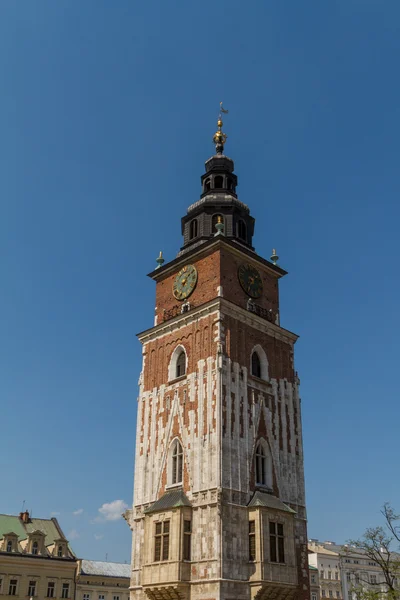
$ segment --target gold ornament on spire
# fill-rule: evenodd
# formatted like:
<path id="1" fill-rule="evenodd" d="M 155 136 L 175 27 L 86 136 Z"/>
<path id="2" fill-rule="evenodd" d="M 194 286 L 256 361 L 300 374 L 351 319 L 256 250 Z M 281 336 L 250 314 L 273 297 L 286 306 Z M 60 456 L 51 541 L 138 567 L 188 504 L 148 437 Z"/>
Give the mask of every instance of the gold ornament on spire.
<path id="1" fill-rule="evenodd" d="M 213 140 L 216 147 L 217 154 L 222 154 L 224 149 L 225 144 L 227 139 L 227 136 L 222 130 L 223 123 L 222 118 L 222 114 L 228 114 L 228 110 L 223 108 L 222 102 L 220 102 L 220 111 L 217 123 L 218 129 L 214 135 Z"/>

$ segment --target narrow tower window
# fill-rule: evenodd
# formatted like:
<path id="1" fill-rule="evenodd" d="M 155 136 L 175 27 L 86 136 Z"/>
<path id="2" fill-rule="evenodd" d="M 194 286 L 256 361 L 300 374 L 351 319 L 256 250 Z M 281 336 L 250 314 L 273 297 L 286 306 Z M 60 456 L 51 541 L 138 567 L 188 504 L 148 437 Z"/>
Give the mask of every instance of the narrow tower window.
<path id="1" fill-rule="evenodd" d="M 191 560 L 191 521 L 189 520 L 184 520 L 184 528 L 183 535 L 184 533 L 183 544 L 183 559 L 189 561 Z"/>
<path id="2" fill-rule="evenodd" d="M 211 188 L 211 183 L 210 179 L 207 179 L 204 184 L 204 191 L 206 192 L 210 190 Z"/>
<path id="3" fill-rule="evenodd" d="M 247 236 L 246 225 L 244 221 L 243 220 L 239 220 L 238 225 L 238 237 L 244 241 L 247 241 Z"/>
<path id="4" fill-rule="evenodd" d="M 190 239 L 197 237 L 198 233 L 198 223 L 197 219 L 195 219 L 191 221 L 190 226 Z"/>
<path id="5" fill-rule="evenodd" d="M 252 354 L 251 361 L 251 374 L 256 377 L 261 378 L 261 362 L 258 354 L 255 350 Z"/>
<path id="6" fill-rule="evenodd" d="M 179 377 L 185 375 L 186 371 L 186 356 L 184 351 L 182 351 L 179 355 L 179 356 L 176 363 L 176 377 Z"/>
<path id="7" fill-rule="evenodd" d="M 172 463 L 171 484 L 177 484 L 182 482 L 183 468 L 183 454 L 182 447 L 179 441 L 175 440 L 173 445 L 172 454 Z"/>
<path id="8" fill-rule="evenodd" d="M 255 561 L 256 559 L 256 547 L 255 526 L 255 522 L 256 521 L 253 520 L 249 521 L 249 561 Z"/>
<path id="9" fill-rule="evenodd" d="M 264 449 L 261 443 L 259 443 L 256 450 L 256 483 L 262 485 L 266 485 L 266 459 Z"/>
<path id="10" fill-rule="evenodd" d="M 214 178 L 214 188 L 219 189 L 223 188 L 223 177 L 219 175 Z"/>

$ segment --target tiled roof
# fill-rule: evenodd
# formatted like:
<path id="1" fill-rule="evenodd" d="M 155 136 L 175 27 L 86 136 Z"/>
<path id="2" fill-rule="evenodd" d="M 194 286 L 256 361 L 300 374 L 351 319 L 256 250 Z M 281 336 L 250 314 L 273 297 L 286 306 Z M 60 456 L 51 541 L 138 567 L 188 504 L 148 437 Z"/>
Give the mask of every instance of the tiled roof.
<path id="1" fill-rule="evenodd" d="M 66 539 L 58 525 L 56 519 L 40 519 L 36 518 L 30 519 L 28 523 L 24 523 L 18 516 L 0 514 L 0 539 L 2 539 L 6 533 L 13 532 L 18 535 L 19 541 L 27 539 L 29 533 L 39 530 L 45 534 L 45 542 L 46 546 L 53 544 L 56 539 Z"/>
<path id="2" fill-rule="evenodd" d="M 261 506 L 295 514 L 295 511 L 286 505 L 278 498 L 270 494 L 264 493 L 258 490 L 257 490 L 248 505 L 249 507 L 256 506 Z"/>
<path id="3" fill-rule="evenodd" d="M 45 535 L 44 542 L 46 547 L 52 546 L 55 542 L 55 540 L 66 539 L 58 523 L 57 519 L 43 519 L 35 518 L 29 519 L 29 523 L 24 523 L 19 516 L 12 515 L 0 514 L 0 540 L 3 539 L 5 534 L 10 533 L 15 533 L 18 537 L 18 550 L 21 551 L 19 543 L 28 538 L 28 534 L 36 531 L 40 531 Z M 68 545 L 69 550 L 74 558 L 75 556 L 70 546 Z"/>
<path id="4" fill-rule="evenodd" d="M 81 574 L 86 575 L 97 575 L 113 577 L 121 577 L 130 578 L 130 565 L 126 564 L 109 562 L 98 561 L 94 561 L 82 559 L 81 564 Z"/>
<path id="5" fill-rule="evenodd" d="M 147 508 L 144 512 L 149 513 L 182 506 L 192 506 L 182 489 L 167 491 L 162 497 Z"/>

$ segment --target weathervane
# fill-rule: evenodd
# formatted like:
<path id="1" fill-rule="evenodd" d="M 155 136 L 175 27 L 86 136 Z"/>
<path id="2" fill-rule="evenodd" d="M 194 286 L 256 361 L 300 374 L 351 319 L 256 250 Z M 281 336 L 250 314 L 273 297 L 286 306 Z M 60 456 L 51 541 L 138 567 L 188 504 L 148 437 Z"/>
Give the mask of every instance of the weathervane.
<path id="1" fill-rule="evenodd" d="M 217 124 L 218 128 L 217 132 L 213 135 L 213 140 L 215 144 L 217 153 L 222 154 L 224 149 L 224 145 L 227 139 L 227 135 L 222 131 L 223 122 L 222 119 L 222 114 L 228 114 L 229 111 L 224 108 L 222 102 L 220 102 L 220 112 L 218 118 Z"/>

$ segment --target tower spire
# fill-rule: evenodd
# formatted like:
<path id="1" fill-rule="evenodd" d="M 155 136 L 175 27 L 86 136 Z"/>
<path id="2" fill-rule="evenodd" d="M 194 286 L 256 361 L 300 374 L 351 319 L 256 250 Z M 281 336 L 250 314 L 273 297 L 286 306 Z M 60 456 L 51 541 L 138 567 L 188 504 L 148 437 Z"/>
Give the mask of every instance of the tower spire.
<path id="1" fill-rule="evenodd" d="M 218 116 L 218 120 L 217 123 L 218 129 L 214 135 L 213 140 L 216 148 L 217 154 L 223 154 L 224 146 L 227 140 L 227 136 L 222 130 L 223 123 L 222 118 L 222 114 L 227 114 L 229 111 L 223 108 L 223 104 L 224 103 L 220 102 L 220 112 Z"/>

